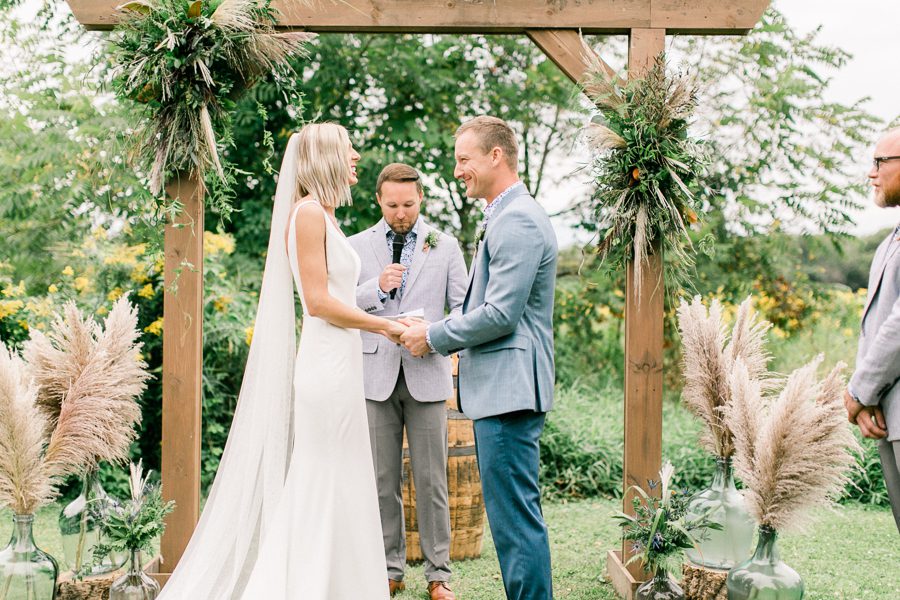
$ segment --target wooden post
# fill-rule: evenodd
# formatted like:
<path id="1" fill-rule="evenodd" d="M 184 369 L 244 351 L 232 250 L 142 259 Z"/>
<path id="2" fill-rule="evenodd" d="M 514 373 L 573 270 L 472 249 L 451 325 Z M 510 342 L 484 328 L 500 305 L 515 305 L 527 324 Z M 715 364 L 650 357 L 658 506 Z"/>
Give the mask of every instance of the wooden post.
<path id="1" fill-rule="evenodd" d="M 161 464 L 164 499 L 176 501 L 175 511 L 168 516 L 166 530 L 161 542 L 162 571 L 170 574 L 181 557 L 199 518 L 200 492 L 201 391 L 202 371 L 203 259 L 204 210 L 201 187 L 195 179 L 184 176 L 173 181 L 166 187 L 169 196 L 183 202 L 183 209 L 172 223 L 167 224 L 165 231 L 165 291 L 164 295 L 162 448 Z"/>
<path id="2" fill-rule="evenodd" d="M 662 255 L 658 248 L 642 267 L 641 296 L 635 294 L 634 263 L 628 263 L 626 275 L 624 442 L 623 481 L 624 491 L 634 484 L 647 490 L 647 480 L 658 480 L 661 463 L 664 289 Z M 639 76 L 664 49 L 665 29 L 632 29 L 629 41 L 629 77 Z M 608 573 L 615 588 L 622 597 L 631 599 L 638 583 L 648 577 L 638 562 L 623 566 L 633 554 L 628 544 L 624 544 L 621 553 L 610 551 L 607 558 Z M 633 515 L 631 504 L 633 494 L 623 493 L 623 511 Z"/>

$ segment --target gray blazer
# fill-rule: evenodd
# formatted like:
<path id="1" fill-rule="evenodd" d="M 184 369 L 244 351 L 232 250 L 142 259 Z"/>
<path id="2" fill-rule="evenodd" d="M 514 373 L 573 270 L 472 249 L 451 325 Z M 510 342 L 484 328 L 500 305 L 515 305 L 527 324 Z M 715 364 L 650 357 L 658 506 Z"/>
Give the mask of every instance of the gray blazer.
<path id="1" fill-rule="evenodd" d="M 437 231 L 419 217 L 416 245 L 403 296 L 381 302 L 377 293 L 379 276 L 392 259 L 385 236 L 385 224 L 383 218 L 374 226 L 349 238 L 351 244 L 362 260 L 357 292 L 357 303 L 360 308 L 374 315 L 392 315 L 423 308 L 426 320 L 431 322 L 443 319 L 448 308 L 451 315 L 460 314 L 467 278 L 465 262 L 457 240 L 451 236 Z M 404 347 L 392 343 L 381 335 L 361 331 L 364 356 L 364 382 L 366 399 L 385 401 L 395 389 L 401 364 L 409 392 L 417 401 L 428 402 L 444 401 L 452 396 L 453 386 L 450 360 L 434 353 L 417 360 Z M 432 230 L 438 234 L 437 245 L 425 251 L 423 247 L 425 238 Z"/>
<path id="2" fill-rule="evenodd" d="M 889 441 L 900 441 L 900 385 L 896 385 L 900 376 L 900 240 L 891 245 L 892 233 L 878 247 L 870 271 L 867 300 L 863 313 L 856 365 L 856 369 L 850 380 L 849 388 L 862 404 L 869 406 L 880 405 L 885 416 Z"/>
<path id="3" fill-rule="evenodd" d="M 472 420 L 521 410 L 548 411 L 552 409 L 555 377 L 552 315 L 553 311 L 557 258 L 557 240 L 546 212 L 523 187 L 511 193 L 496 210 L 488 223 L 485 235 L 472 262 L 469 284 L 461 315 L 453 315 L 428 327 L 430 340 L 437 351 L 446 355 L 464 348 L 459 354 L 459 408 Z"/>

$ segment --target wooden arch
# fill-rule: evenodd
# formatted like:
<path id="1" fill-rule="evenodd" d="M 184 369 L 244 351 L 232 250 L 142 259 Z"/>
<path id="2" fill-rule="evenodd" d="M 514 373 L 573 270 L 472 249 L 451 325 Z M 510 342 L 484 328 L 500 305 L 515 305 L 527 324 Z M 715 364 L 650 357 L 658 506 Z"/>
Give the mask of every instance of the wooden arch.
<path id="1" fill-rule="evenodd" d="M 281 14 L 279 29 L 350 33 L 451 33 L 528 35 L 571 80 L 578 83 L 595 53 L 581 40 L 581 34 L 620 34 L 629 36 L 628 73 L 638 73 L 663 50 L 666 34 L 744 35 L 757 24 L 771 0 L 343 0 L 315 2 L 312 7 L 288 0 L 273 0 L 272 4 Z M 177 502 L 161 544 L 165 572 L 170 573 L 180 558 L 199 518 L 203 288 L 203 201 L 195 181 L 187 179 L 168 182 L 167 193 L 184 201 L 184 212 L 165 229 L 165 275 L 167 291 L 173 273 L 184 260 L 197 267 L 180 273 L 177 296 L 166 291 L 164 300 L 163 365 L 162 474 L 166 497 Z M 626 276 L 626 307 L 624 488 L 655 478 L 661 466 L 662 400 L 663 293 L 643 294 L 638 303 L 630 264 Z M 107 30 L 115 25 L 121 0 L 67 0 L 75 16 L 88 30 Z M 623 546 L 622 552 L 609 551 L 607 564 L 611 580 L 621 596 L 631 598 L 637 580 L 645 577 L 638 564 L 622 567 L 630 549 Z M 656 254 L 642 274 L 644 290 L 662 289 L 662 259 Z M 163 572 L 157 577 L 164 582 L 168 576 Z M 630 504 L 625 497 L 624 508 L 630 512 Z"/>

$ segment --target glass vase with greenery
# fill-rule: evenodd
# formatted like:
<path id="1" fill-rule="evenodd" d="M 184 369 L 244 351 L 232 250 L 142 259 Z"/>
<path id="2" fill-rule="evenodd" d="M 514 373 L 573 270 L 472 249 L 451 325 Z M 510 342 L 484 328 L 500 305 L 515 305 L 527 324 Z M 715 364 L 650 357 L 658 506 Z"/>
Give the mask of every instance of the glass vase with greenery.
<path id="1" fill-rule="evenodd" d="M 648 481 L 650 493 L 637 486 L 631 486 L 628 491 L 634 494 L 632 501 L 634 515 L 618 512 L 614 518 L 623 529 L 623 539 L 630 541 L 633 554 L 626 564 L 639 560 L 652 578 L 636 589 L 636 598 L 651 598 L 656 600 L 681 599 L 684 595 L 680 587 L 669 575 L 670 571 L 680 567 L 683 551 L 696 545 L 706 531 L 720 529 L 721 525 L 710 521 L 706 514 L 692 516 L 688 514 L 689 495 L 684 491 L 673 489 L 672 482 L 674 467 L 668 461 L 660 470 L 660 481 Z M 658 497 L 650 494 L 659 487 L 661 492 Z"/>
<path id="2" fill-rule="evenodd" d="M 100 563 L 111 553 L 128 553 L 130 557 L 129 571 L 113 583 L 110 589 L 110 600 L 153 600 L 159 593 L 159 584 L 142 571 L 142 552 L 152 552 L 154 541 L 163 534 L 165 526 L 164 519 L 174 508 L 174 501 L 163 502 L 160 485 L 147 483 L 151 471 L 144 475 L 141 463 L 132 464 L 130 481 L 131 499 L 111 509 L 101 525 L 104 540 L 94 548 L 94 561 Z"/>

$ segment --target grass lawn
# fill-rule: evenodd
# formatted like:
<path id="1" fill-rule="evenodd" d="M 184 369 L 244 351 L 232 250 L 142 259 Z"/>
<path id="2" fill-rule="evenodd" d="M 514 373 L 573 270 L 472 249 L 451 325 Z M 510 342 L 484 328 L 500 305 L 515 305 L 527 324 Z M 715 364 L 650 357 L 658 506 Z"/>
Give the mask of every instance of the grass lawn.
<path id="1" fill-rule="evenodd" d="M 780 540 L 782 558 L 800 573 L 806 583 L 808 600 L 840 599 L 844 600 L 869 599 L 895 600 L 900 597 L 900 541 L 889 509 L 874 510 L 851 505 L 820 513 L 814 525 L 805 533 L 784 535 Z M 597 500 L 563 503 L 545 503 L 545 513 L 551 534 L 555 598 L 569 600 L 603 600 L 616 598 L 612 587 L 603 580 L 606 550 L 617 546 L 618 532 L 609 516 L 619 506 L 617 501 Z M 503 596 L 499 567 L 488 531 L 481 558 L 454 563 L 453 588 L 462 600 L 501 600 Z M 41 510 L 36 521 L 35 536 L 38 546 L 59 559 L 63 555 L 56 522 L 59 508 L 55 505 Z M 422 565 L 409 567 L 406 579 L 408 587 L 396 600 L 420 599 L 426 597 Z M 0 518 L 0 535 L 6 541 L 11 531 L 11 519 L 7 511 Z"/>
<path id="2" fill-rule="evenodd" d="M 779 542 L 783 559 L 800 573 L 806 583 L 808 600 L 839 599 L 845 600 L 868 599 L 900 599 L 900 539 L 889 510 L 871 510 L 854 506 L 842 506 L 833 511 L 824 511 L 806 533 L 785 535 Z M 551 536 L 555 598 L 569 600 L 604 600 L 617 598 L 611 585 L 604 580 L 606 551 L 618 545 L 618 531 L 609 516 L 618 506 L 618 501 L 547 503 L 544 510 Z M 486 535 L 482 558 L 454 563 L 453 588 L 462 600 L 499 600 L 504 598 L 499 567 L 489 535 Z M 406 591 L 394 598 L 400 600 L 426 598 L 422 566 L 408 569 Z"/>

